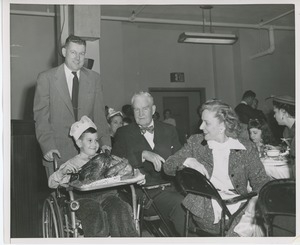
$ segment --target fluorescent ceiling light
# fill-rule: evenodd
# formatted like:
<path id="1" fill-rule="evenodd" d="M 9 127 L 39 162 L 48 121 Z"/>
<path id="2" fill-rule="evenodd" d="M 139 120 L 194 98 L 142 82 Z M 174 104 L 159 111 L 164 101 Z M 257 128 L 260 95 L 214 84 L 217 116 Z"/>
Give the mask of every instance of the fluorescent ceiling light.
<path id="1" fill-rule="evenodd" d="M 186 43 L 215 44 L 228 44 L 226 45 L 234 44 L 238 39 L 237 35 L 231 34 L 226 34 L 206 33 L 186 32 L 182 32 L 184 33 L 181 33 L 178 39 L 179 44 L 180 43 Z"/>

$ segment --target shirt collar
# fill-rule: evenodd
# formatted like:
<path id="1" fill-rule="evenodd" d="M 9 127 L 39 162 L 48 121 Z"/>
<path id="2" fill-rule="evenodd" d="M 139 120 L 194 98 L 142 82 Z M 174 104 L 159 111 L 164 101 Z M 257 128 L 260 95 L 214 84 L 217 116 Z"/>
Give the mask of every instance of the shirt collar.
<path id="1" fill-rule="evenodd" d="M 248 105 L 247 102 L 246 102 L 242 100 L 240 103 L 243 104 Z"/>
<path id="2" fill-rule="evenodd" d="M 229 137 L 227 141 L 223 143 L 220 143 L 216 141 L 212 140 L 207 141 L 207 143 L 210 149 L 224 149 L 224 148 L 236 150 L 246 150 L 245 146 L 236 139 Z"/>
<path id="3" fill-rule="evenodd" d="M 153 118 L 151 122 L 147 127 L 154 126 L 154 123 Z M 140 128 L 144 126 L 138 125 Z"/>
<path id="4" fill-rule="evenodd" d="M 71 75 L 73 76 L 72 72 L 74 72 L 68 68 L 66 64 L 64 64 L 64 69 L 66 74 Z M 76 70 L 76 73 L 79 79 L 80 71 L 79 69 L 77 72 Z"/>
<path id="5" fill-rule="evenodd" d="M 78 154 L 79 158 L 80 158 L 84 160 L 89 160 L 95 156 L 96 155 L 98 154 L 92 155 L 94 156 L 89 155 L 85 154 L 87 153 L 81 152 Z"/>

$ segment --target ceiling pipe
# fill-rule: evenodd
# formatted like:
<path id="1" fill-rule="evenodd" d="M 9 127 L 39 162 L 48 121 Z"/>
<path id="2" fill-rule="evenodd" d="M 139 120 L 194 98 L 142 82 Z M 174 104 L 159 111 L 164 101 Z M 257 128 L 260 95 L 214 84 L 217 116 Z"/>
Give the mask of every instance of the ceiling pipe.
<path id="1" fill-rule="evenodd" d="M 294 10 L 291 10 L 287 12 L 282 14 L 267 21 L 263 22 L 262 21 L 259 25 L 261 28 L 262 26 L 274 21 L 283 17 L 289 14 L 294 12 Z"/>
<path id="2" fill-rule="evenodd" d="M 196 21 L 177 20 L 171 19 L 165 19 L 143 18 L 136 18 L 135 16 L 141 12 L 146 6 L 142 6 L 142 8 L 138 10 L 137 14 L 135 14 L 134 18 L 130 17 L 129 18 L 125 17 L 105 16 L 101 16 L 101 20 L 119 21 L 128 22 L 154 23 L 159 24 L 166 24 L 187 25 L 191 25 L 202 26 L 204 22 Z M 290 13 L 294 11 L 292 10 L 284 14 L 266 22 L 258 24 L 252 25 L 254 24 L 244 24 L 228 23 L 224 23 L 212 22 L 211 25 L 214 26 L 232 28 L 237 28 L 260 29 L 269 29 L 271 26 L 263 26 L 263 25 Z M 50 16 L 54 17 L 56 13 L 54 13 L 31 11 L 15 10 L 11 10 L 9 14 L 22 15 L 27 15 L 46 16 Z M 294 27 L 280 26 L 273 26 L 274 29 L 281 30 L 288 30 L 292 31 L 296 29 Z M 209 22 L 205 21 L 205 25 L 209 24 Z"/>
<path id="3" fill-rule="evenodd" d="M 136 9 L 135 14 L 135 16 L 139 15 L 144 9 L 146 6 L 147 5 L 144 5 L 140 6 L 140 7 Z"/>
<path id="4" fill-rule="evenodd" d="M 125 17 L 105 16 L 101 16 L 101 20 L 115 21 L 143 23 L 165 24 L 184 25 L 191 25 L 202 26 L 204 22 L 196 21 L 179 20 L 169 19 L 164 19 L 144 18 L 140 18 L 138 17 L 133 19 L 130 17 Z M 231 28 L 238 28 L 259 29 L 268 29 L 271 27 L 269 26 L 264 26 L 262 27 L 258 24 L 246 24 L 226 23 L 212 22 L 212 26 L 224 27 Z M 293 27 L 281 26 L 273 26 L 274 29 L 281 30 L 286 30 L 291 31 L 296 29 Z M 205 25 L 210 23 L 209 22 L 205 22 Z"/>
<path id="5" fill-rule="evenodd" d="M 51 12 L 47 12 L 35 11 L 30 11 L 16 10 L 12 10 L 11 9 L 10 14 L 17 15 L 24 15 L 37 16 L 54 17 L 55 17 L 55 13 Z"/>
<path id="6" fill-rule="evenodd" d="M 275 50 L 275 43 L 274 32 L 274 28 L 271 26 L 269 29 L 269 39 L 270 45 L 268 49 L 262 52 L 256 54 L 250 57 L 252 59 L 253 59 L 267 55 L 268 55 L 272 54 Z"/>

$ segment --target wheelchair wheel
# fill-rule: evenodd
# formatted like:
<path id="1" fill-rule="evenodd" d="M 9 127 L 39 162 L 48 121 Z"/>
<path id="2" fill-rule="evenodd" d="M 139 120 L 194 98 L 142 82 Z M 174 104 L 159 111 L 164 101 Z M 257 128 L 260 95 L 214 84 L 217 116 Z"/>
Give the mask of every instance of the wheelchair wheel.
<path id="1" fill-rule="evenodd" d="M 56 198 L 54 193 L 50 193 L 52 194 L 44 201 L 43 208 L 42 216 L 43 236 L 45 238 L 53 238 L 64 237 L 64 230 L 62 217 L 59 206 L 58 206 Z"/>
<path id="2" fill-rule="evenodd" d="M 148 221 L 144 220 L 143 223 L 144 227 L 145 227 L 149 234 L 153 235 L 155 237 L 169 237 L 171 236 L 162 224 L 163 223 L 159 220 L 152 221 Z"/>

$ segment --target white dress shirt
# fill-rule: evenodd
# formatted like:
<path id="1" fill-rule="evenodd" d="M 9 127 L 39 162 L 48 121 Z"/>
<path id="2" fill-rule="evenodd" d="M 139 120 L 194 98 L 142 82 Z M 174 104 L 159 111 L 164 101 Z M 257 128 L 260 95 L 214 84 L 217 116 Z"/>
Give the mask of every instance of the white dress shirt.
<path id="1" fill-rule="evenodd" d="M 210 149 L 212 149 L 213 159 L 214 165 L 212 175 L 210 180 L 215 187 L 218 191 L 222 199 L 229 199 L 238 195 L 232 191 L 234 187 L 229 177 L 228 169 L 229 167 L 229 157 L 231 149 L 240 150 L 247 150 L 237 139 L 229 138 L 225 143 L 219 143 L 215 141 L 209 141 L 207 142 Z M 221 218 L 221 210 L 222 210 L 220 206 L 215 199 L 212 199 L 212 204 L 214 212 L 215 217 L 214 224 L 218 223 Z M 235 212 L 240 206 L 241 202 L 236 202 L 238 203 L 226 205 L 231 213 Z"/>
<path id="2" fill-rule="evenodd" d="M 143 135 L 153 150 L 155 146 L 154 141 L 154 131 L 153 134 L 148 132 L 147 130 L 144 135 L 143 133 Z M 153 126 L 154 126 L 154 124 L 153 120 L 152 120 L 148 127 Z"/>
<path id="3" fill-rule="evenodd" d="M 72 100 L 72 95 L 73 81 L 74 75 L 73 75 L 71 70 L 64 64 L 64 69 L 67 82 L 68 89 L 69 91 L 70 97 Z M 77 73 L 78 79 L 79 81 L 80 74 L 80 70 L 79 70 L 75 73 Z"/>

